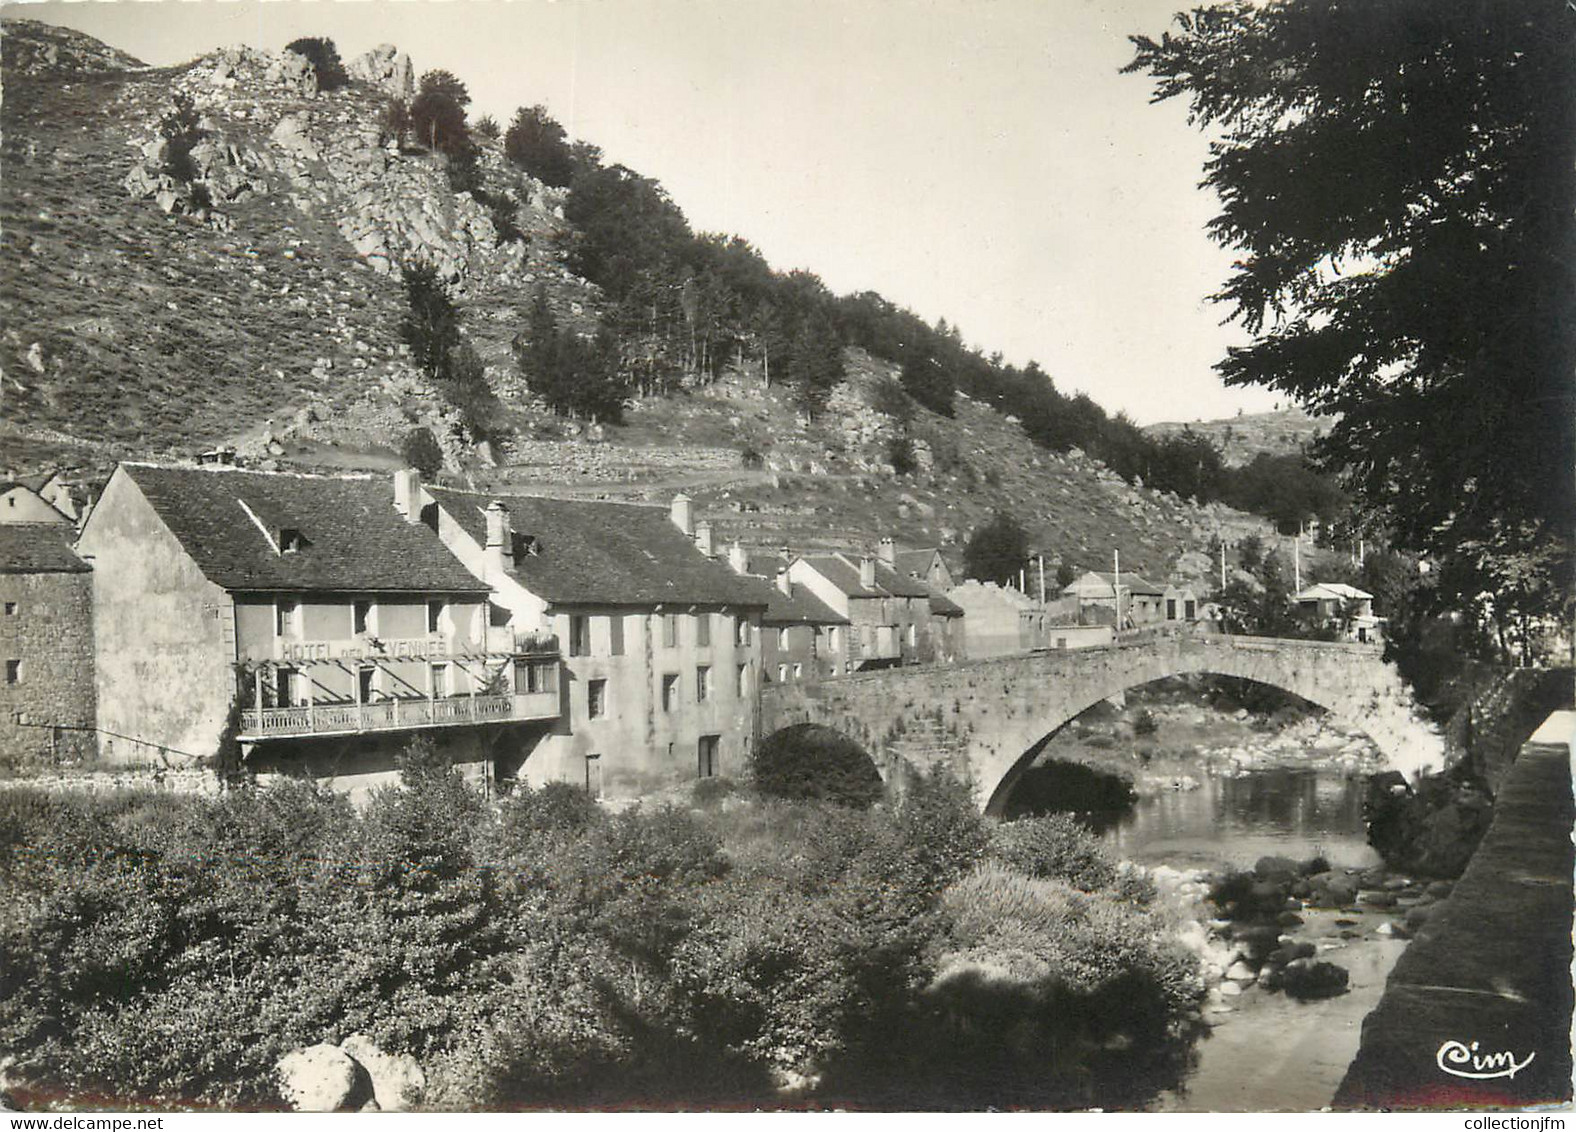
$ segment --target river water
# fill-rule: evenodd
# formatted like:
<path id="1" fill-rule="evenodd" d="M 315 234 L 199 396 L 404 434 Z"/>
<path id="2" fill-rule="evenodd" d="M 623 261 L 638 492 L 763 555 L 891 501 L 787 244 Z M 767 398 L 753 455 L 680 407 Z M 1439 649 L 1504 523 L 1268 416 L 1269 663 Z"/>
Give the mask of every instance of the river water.
<path id="1" fill-rule="evenodd" d="M 1196 1062 L 1180 1086 L 1159 1095 L 1150 1107 L 1163 1111 L 1311 1111 L 1328 1105 L 1358 1047 L 1363 1018 L 1376 1006 L 1390 971 L 1406 944 L 1373 933 L 1388 917 L 1377 910 L 1307 911 L 1296 936 L 1319 947 L 1319 959 L 1337 963 L 1349 971 L 1349 992 L 1333 998 L 1304 1002 L 1253 986 L 1207 1010 L 1210 1028 L 1195 1048 Z M 1085 814 L 1116 855 L 1144 864 L 1186 870 L 1252 867 L 1261 856 L 1276 855 L 1301 860 L 1320 855 L 1337 868 L 1367 868 L 1381 863 L 1367 843 L 1362 817 L 1363 777 L 1336 770 L 1301 766 L 1205 773 L 1197 789 L 1143 796 L 1127 811 Z"/>

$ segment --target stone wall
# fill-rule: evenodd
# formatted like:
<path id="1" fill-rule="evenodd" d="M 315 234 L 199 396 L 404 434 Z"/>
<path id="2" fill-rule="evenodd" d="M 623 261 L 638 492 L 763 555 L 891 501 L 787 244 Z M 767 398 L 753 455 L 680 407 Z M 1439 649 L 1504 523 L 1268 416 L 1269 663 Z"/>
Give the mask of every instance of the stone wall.
<path id="1" fill-rule="evenodd" d="M 16 769 L 77 761 L 92 754 L 95 705 L 91 574 L 84 573 L 0 573 L 0 661 L 17 662 L 15 684 L 0 670 L 0 764 Z"/>
<path id="2" fill-rule="evenodd" d="M 1237 637 L 1172 636 L 1121 646 L 972 661 L 946 667 L 909 667 L 802 685 L 775 685 L 761 691 L 761 735 L 804 721 L 835 728 L 861 744 L 887 773 L 896 754 L 917 767 L 945 762 L 974 785 L 979 805 L 993 812 L 1004 800 L 1036 744 L 1093 705 L 1129 688 L 1181 673 L 1209 673 L 1244 678 L 1282 688 L 1331 711 L 1341 721 L 1367 733 L 1395 768 L 1408 772 L 1443 764 L 1442 738 L 1416 716 L 1409 690 L 1375 649 L 1352 645 Z M 906 744 L 903 737 L 918 732 L 925 736 L 922 744 Z"/>

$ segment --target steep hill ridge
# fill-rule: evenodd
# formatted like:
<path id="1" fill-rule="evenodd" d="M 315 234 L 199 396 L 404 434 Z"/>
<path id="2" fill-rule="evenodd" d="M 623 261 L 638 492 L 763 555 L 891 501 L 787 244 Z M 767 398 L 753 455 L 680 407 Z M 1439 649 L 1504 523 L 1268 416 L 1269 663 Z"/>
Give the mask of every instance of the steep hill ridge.
<path id="1" fill-rule="evenodd" d="M 1286 456 L 1295 454 L 1330 429 L 1331 419 L 1309 415 L 1295 405 L 1287 408 L 1212 421 L 1184 422 L 1163 422 L 1144 427 L 1144 432 L 1157 437 L 1175 436 L 1186 431 L 1205 438 L 1218 448 L 1227 466 L 1247 465 L 1258 455 Z"/>
<path id="2" fill-rule="evenodd" d="M 229 47 L 183 66 L 153 69 L 77 33 L 8 19 L 4 41 L 4 183 L 0 190 L 5 286 L 0 291 L 0 463 L 18 470 L 61 463 L 100 475 L 115 458 L 182 455 L 219 443 L 236 443 L 251 459 L 313 468 L 392 467 L 400 438 L 418 424 L 432 428 L 458 478 L 558 491 L 658 498 L 684 486 L 715 521 L 719 539 L 738 537 L 758 546 L 870 543 L 883 534 L 942 547 L 954 561 L 970 530 L 999 507 L 1021 519 L 1036 547 L 1084 567 L 1105 565 L 1116 548 L 1133 567 L 1168 574 L 1189 550 L 1185 568 L 1196 574 L 1207 539 L 1267 532 L 1264 523 L 1216 505 L 1204 509 L 1124 481 L 1075 449 L 1059 455 L 1034 446 L 1011 418 L 960 396 L 955 420 L 908 405 L 915 468 L 900 477 L 888 461 L 897 421 L 871 406 L 890 403 L 896 366 L 849 350 L 849 377 L 822 418 L 807 423 L 753 362 L 733 365 L 717 383 L 635 402 L 623 426 L 583 426 L 554 417 L 533 399 L 512 362 L 510 346 L 538 284 L 562 321 L 593 318 L 602 296 L 566 267 L 563 196 L 505 163 L 496 142 L 481 141 L 480 167 L 488 192 L 510 199 L 524 241 L 501 240 L 487 208 L 449 189 L 442 158 L 391 147 L 379 126 L 390 92 L 409 88 L 410 60 L 387 48 L 350 62 L 351 85 L 323 93 L 299 56 Z M 397 264 L 416 257 L 437 265 L 519 438 L 512 451 L 472 451 L 456 427 L 454 411 L 413 366 L 397 329 L 406 304 Z M 178 93 L 192 97 L 206 135 L 192 153 L 208 202 L 162 177 L 158 124 Z"/>

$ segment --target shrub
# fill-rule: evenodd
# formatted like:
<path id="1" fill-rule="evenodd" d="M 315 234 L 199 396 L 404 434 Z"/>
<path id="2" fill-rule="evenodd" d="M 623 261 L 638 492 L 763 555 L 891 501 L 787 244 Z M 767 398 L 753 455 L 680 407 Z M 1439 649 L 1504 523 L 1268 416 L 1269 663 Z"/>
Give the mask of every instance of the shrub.
<path id="1" fill-rule="evenodd" d="M 991 831 L 990 857 L 1006 868 L 1034 878 L 1061 880 L 1081 891 L 1092 892 L 1110 888 L 1116 881 L 1120 871 L 1096 836 L 1067 814 L 1052 814 L 1044 817 L 1028 817 L 995 825 Z"/>
<path id="2" fill-rule="evenodd" d="M 1159 723 L 1152 711 L 1146 708 L 1138 710 L 1133 722 L 1133 728 L 1135 736 L 1144 737 L 1153 736 L 1159 731 Z"/>
<path id="3" fill-rule="evenodd" d="M 835 730 L 814 724 L 798 724 L 778 731 L 756 747 L 751 757 L 751 773 L 757 789 L 767 797 L 823 800 L 845 806 L 866 809 L 881 798 L 883 787 L 878 771 L 863 748 Z"/>
<path id="4" fill-rule="evenodd" d="M 179 182 L 190 184 L 197 176 L 198 170 L 190 155 L 205 133 L 200 127 L 200 118 L 191 95 L 178 93 L 173 97 L 173 109 L 162 117 L 158 127 L 160 135 L 165 139 L 164 158 L 160 171 Z"/>

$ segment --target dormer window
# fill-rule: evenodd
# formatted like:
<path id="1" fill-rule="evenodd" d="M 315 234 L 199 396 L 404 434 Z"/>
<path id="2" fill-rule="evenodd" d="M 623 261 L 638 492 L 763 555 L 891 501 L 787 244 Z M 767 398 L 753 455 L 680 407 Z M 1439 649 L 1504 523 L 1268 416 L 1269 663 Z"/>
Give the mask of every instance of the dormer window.
<path id="1" fill-rule="evenodd" d="M 523 556 L 537 556 L 541 553 L 542 547 L 541 541 L 536 535 L 524 534 L 516 532 L 513 537 L 513 550 L 516 558 Z"/>
<path id="2" fill-rule="evenodd" d="M 281 555 L 296 553 L 302 549 L 304 542 L 300 530 L 293 528 L 280 528 L 278 543 Z"/>

